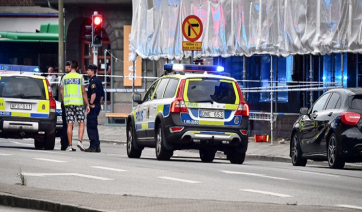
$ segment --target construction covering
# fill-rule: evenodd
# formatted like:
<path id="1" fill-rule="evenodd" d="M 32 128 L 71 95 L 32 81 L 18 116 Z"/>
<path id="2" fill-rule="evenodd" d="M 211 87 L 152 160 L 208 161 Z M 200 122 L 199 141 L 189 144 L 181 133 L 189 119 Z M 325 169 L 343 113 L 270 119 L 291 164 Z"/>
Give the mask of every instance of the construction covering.
<path id="1" fill-rule="evenodd" d="M 196 15 L 201 19 L 203 26 L 203 32 L 198 41 L 202 43 L 202 51 L 195 51 L 194 57 L 208 57 L 251 56 L 257 54 L 267 54 L 287 57 L 292 54 L 325 54 L 345 52 L 361 52 L 362 44 L 362 0 L 146 0 L 132 0 L 133 10 L 132 28 L 130 36 L 131 60 L 135 59 L 136 54 L 144 58 L 155 60 L 162 58 L 175 59 L 179 60 L 191 56 L 191 51 L 182 51 L 182 42 L 187 40 L 182 35 L 182 24 L 185 18 L 190 15 Z"/>

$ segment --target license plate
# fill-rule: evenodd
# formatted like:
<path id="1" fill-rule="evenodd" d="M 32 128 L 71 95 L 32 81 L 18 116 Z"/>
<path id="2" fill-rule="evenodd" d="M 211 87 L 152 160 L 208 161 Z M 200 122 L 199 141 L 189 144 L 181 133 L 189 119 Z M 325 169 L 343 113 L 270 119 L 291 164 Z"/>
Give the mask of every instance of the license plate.
<path id="1" fill-rule="evenodd" d="M 31 110 L 32 108 L 31 104 L 19 103 L 11 103 L 10 106 L 11 109 L 18 109 L 27 110 Z"/>
<path id="2" fill-rule="evenodd" d="M 57 123 L 62 123 L 62 117 L 61 116 L 57 116 Z"/>
<path id="3" fill-rule="evenodd" d="M 203 118 L 213 118 L 224 119 L 224 111 L 216 110 L 199 110 L 199 116 Z"/>

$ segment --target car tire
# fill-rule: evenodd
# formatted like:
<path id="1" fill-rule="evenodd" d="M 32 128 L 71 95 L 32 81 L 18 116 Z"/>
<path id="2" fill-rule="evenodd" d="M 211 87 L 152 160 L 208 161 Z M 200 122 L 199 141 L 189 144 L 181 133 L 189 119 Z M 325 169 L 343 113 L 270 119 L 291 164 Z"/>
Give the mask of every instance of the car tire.
<path id="1" fill-rule="evenodd" d="M 44 147 L 44 141 L 43 141 L 40 139 L 34 139 L 34 143 L 35 149 L 43 149 Z"/>
<path id="2" fill-rule="evenodd" d="M 155 142 L 156 142 L 155 152 L 156 154 L 156 158 L 159 160 L 170 160 L 173 154 L 173 151 L 171 150 L 167 150 L 165 147 L 164 142 L 165 144 L 165 139 L 163 131 L 161 124 L 160 123 L 157 127 Z"/>
<path id="3" fill-rule="evenodd" d="M 342 157 L 338 155 L 339 149 L 340 147 L 337 141 L 337 138 L 335 134 L 333 133 L 329 136 L 328 143 L 327 153 L 328 163 L 330 168 L 339 169 L 343 169 L 345 162 L 343 158 L 340 158 Z"/>
<path id="4" fill-rule="evenodd" d="M 214 160 L 216 152 L 215 150 L 209 149 L 200 149 L 199 151 L 200 157 L 202 162 L 210 163 Z"/>
<path id="5" fill-rule="evenodd" d="M 245 159 L 246 153 L 238 149 L 234 149 L 236 150 L 230 151 L 232 152 L 228 154 L 228 157 L 229 161 L 233 164 L 243 164 L 243 163 Z"/>
<path id="6" fill-rule="evenodd" d="M 54 150 L 55 144 L 55 133 L 53 132 L 54 133 L 49 133 L 49 134 L 45 136 L 44 142 L 45 146 L 45 148 L 44 146 L 45 150 Z"/>
<path id="7" fill-rule="evenodd" d="M 129 158 L 140 158 L 142 151 L 143 150 L 138 150 L 135 146 L 136 139 L 135 134 L 134 128 L 133 127 L 131 123 L 129 127 L 128 126 L 127 137 L 127 154 Z"/>
<path id="8" fill-rule="evenodd" d="M 303 158 L 302 157 L 302 153 L 299 142 L 299 137 L 297 133 L 294 133 L 292 138 L 291 145 L 291 159 L 293 166 L 306 166 L 307 162 L 307 159 Z"/>

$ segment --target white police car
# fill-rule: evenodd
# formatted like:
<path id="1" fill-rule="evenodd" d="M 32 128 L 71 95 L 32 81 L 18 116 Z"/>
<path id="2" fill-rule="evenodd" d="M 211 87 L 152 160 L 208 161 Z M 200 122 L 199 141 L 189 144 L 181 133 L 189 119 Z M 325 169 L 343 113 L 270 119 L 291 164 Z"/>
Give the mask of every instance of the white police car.
<path id="1" fill-rule="evenodd" d="M 129 158 L 139 158 L 144 147 L 155 147 L 157 160 L 169 160 L 172 156 L 174 150 L 189 149 L 198 149 L 202 162 L 212 162 L 215 156 L 216 151 L 223 151 L 231 163 L 240 164 L 244 162 L 248 144 L 247 134 L 249 115 L 249 108 L 244 100 L 239 86 L 235 79 L 220 74 L 225 69 L 219 66 L 191 65 L 183 64 L 165 64 L 165 74 L 154 82 L 141 100 L 141 94 L 137 93 L 133 96 L 133 101 L 139 104 L 127 119 L 127 153 Z"/>

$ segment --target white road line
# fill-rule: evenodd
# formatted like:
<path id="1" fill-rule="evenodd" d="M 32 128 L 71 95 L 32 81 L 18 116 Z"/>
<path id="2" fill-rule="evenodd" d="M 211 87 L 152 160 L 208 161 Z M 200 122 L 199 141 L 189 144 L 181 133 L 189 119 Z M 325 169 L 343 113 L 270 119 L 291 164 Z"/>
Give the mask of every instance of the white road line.
<path id="1" fill-rule="evenodd" d="M 340 176 L 330 174 L 320 173 L 306 171 L 302 171 L 298 170 L 298 172 L 306 173 L 311 174 L 318 175 L 327 176 L 334 177 L 338 177 Z"/>
<path id="2" fill-rule="evenodd" d="M 12 143 L 20 145 L 25 145 L 34 146 L 34 144 L 23 143 L 12 141 Z"/>
<path id="3" fill-rule="evenodd" d="M 158 177 L 158 178 L 170 180 L 182 182 L 189 183 L 199 183 L 201 182 L 195 181 L 194 181 L 182 179 L 169 177 Z"/>
<path id="4" fill-rule="evenodd" d="M 257 190 L 249 189 L 240 189 L 238 190 L 244 191 L 263 194 L 274 196 L 281 197 L 292 197 L 292 196 L 285 194 L 270 192 Z"/>
<path id="5" fill-rule="evenodd" d="M 6 154 L 0 153 L 0 156 L 9 156 L 13 154 Z"/>
<path id="6" fill-rule="evenodd" d="M 119 172 L 126 171 L 126 170 L 111 168 L 98 166 L 90 166 L 93 168 L 102 169 L 106 170 L 115 171 Z"/>
<path id="7" fill-rule="evenodd" d="M 59 163 L 66 162 L 66 161 L 55 160 L 43 158 L 34 158 L 32 159 L 46 161 L 51 162 L 55 162 Z"/>
<path id="8" fill-rule="evenodd" d="M 53 151 L 38 150 L 34 149 L 20 149 L 18 150 L 28 152 L 39 153 L 43 153 L 58 154 L 64 154 L 62 153 L 61 153 Z"/>
<path id="9" fill-rule="evenodd" d="M 80 177 L 94 179 L 107 181 L 105 180 L 114 180 L 109 178 L 100 177 L 89 175 L 80 174 L 76 173 L 28 173 L 24 172 L 23 175 L 28 176 L 44 177 L 49 176 L 75 176 Z"/>
<path id="10" fill-rule="evenodd" d="M 253 173 L 241 172 L 230 171 L 220 170 L 222 172 L 229 174 L 237 174 L 242 175 L 255 176 L 260 177 L 273 179 L 284 180 L 290 180 L 290 179 L 278 177 L 269 176 L 262 174 Z"/>
<path id="11" fill-rule="evenodd" d="M 337 205 L 335 206 L 346 208 L 355 209 L 362 210 L 362 207 L 358 206 L 350 205 L 345 205 L 341 204 L 343 205 Z"/>

